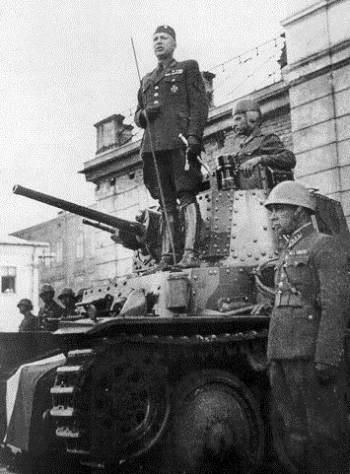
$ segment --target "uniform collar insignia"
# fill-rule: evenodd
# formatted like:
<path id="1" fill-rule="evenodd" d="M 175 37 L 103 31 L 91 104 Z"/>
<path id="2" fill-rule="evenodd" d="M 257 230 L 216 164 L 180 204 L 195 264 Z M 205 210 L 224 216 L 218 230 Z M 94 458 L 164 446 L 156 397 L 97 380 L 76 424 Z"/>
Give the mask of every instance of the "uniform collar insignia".
<path id="1" fill-rule="evenodd" d="M 290 249 L 296 245 L 301 239 L 306 237 L 308 235 L 314 231 L 314 228 L 312 222 L 308 222 L 293 232 L 289 238 L 288 249 Z"/>

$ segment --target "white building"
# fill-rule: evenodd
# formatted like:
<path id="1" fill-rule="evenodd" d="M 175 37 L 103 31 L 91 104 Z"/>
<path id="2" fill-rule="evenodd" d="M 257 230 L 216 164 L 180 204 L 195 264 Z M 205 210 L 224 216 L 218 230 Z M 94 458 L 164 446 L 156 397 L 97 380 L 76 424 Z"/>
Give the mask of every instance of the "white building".
<path id="1" fill-rule="evenodd" d="M 33 302 L 35 315 L 38 311 L 39 285 L 38 265 L 41 256 L 44 250 L 48 247 L 48 243 L 29 241 L 11 236 L 4 236 L 0 238 L 0 332 L 9 331 L 17 331 L 19 325 L 22 318 L 17 307 L 18 301 L 23 298 L 28 298 Z"/>

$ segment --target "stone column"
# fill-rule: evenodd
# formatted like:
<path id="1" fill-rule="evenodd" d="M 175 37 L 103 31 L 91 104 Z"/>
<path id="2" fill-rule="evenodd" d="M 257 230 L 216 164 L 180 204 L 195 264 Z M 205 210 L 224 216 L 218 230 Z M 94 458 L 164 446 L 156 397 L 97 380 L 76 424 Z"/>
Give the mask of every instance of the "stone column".
<path id="1" fill-rule="evenodd" d="M 296 178 L 308 186 L 317 188 L 323 193 L 341 201 L 349 224 L 350 218 L 350 30 L 349 26 L 350 12 L 350 0 L 322 0 L 315 3 L 283 21 L 282 23 L 286 31 L 288 64 L 283 71 L 290 87 L 291 118 L 294 149 L 297 159 Z"/>

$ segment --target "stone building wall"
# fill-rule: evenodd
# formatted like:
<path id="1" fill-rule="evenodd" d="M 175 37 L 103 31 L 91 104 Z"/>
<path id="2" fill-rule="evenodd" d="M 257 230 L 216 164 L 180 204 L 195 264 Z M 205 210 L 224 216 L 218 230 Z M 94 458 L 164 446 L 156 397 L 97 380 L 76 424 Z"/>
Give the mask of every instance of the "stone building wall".
<path id="1" fill-rule="evenodd" d="M 302 11 L 285 20 L 283 24 L 285 28 L 288 47 L 288 65 L 285 69 L 285 76 L 290 89 L 291 116 L 294 148 L 297 158 L 296 176 L 307 185 L 318 188 L 321 192 L 341 201 L 348 222 L 350 222 L 350 31 L 349 27 L 350 7 L 350 0 L 324 0 L 316 2 Z"/>

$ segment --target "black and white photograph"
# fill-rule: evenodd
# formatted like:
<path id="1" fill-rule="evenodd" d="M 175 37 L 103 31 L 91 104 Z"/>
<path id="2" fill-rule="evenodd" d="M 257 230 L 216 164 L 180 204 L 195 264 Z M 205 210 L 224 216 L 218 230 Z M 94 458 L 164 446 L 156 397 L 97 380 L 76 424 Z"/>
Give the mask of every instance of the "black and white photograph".
<path id="1" fill-rule="evenodd" d="M 0 7 L 0 93 L 1 125 L 0 198 L 0 474 L 350 474 L 350 0 L 2 0 Z"/>

